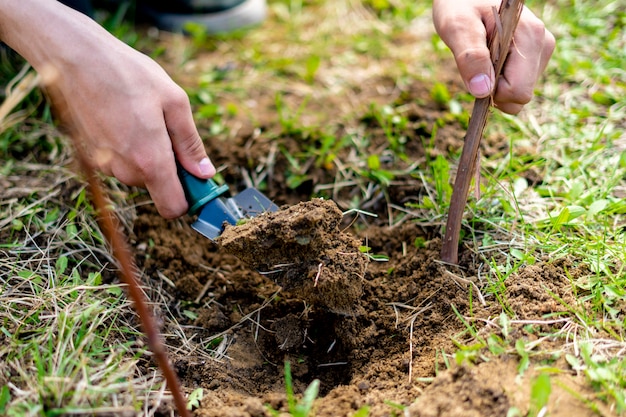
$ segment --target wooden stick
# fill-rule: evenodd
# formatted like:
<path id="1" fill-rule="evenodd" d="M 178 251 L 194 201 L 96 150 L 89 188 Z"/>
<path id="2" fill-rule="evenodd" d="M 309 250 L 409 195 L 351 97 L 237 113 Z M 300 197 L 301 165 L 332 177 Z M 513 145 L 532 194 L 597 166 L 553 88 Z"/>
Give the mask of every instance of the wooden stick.
<path id="1" fill-rule="evenodd" d="M 467 201 L 472 174 L 476 169 L 478 152 L 483 132 L 492 102 L 492 97 L 476 99 L 469 124 L 450 203 L 445 235 L 441 252 L 441 260 L 450 264 L 458 264 L 458 249 L 460 232 L 463 215 Z M 493 8 L 494 15 L 496 22 L 496 28 L 489 42 L 490 53 L 496 76 L 495 83 L 496 87 L 507 57 L 514 34 L 524 4 L 524 0 L 503 0 L 499 11 Z M 480 186 L 477 182 L 476 187 Z"/>

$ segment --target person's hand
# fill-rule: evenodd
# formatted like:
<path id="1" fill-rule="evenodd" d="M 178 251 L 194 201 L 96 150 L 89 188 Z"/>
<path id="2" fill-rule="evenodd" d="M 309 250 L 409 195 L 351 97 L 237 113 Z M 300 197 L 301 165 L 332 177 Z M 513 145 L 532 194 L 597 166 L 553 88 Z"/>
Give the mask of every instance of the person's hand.
<path id="1" fill-rule="evenodd" d="M 189 100 L 183 89 L 176 85 L 160 66 L 150 58 L 120 43 L 93 38 L 92 53 L 83 55 L 81 51 L 76 57 L 77 62 L 66 62 L 64 66 L 43 68 L 41 72 L 46 91 L 57 109 L 60 120 L 69 130 L 70 135 L 84 144 L 83 148 L 89 155 L 96 168 L 128 185 L 139 186 L 147 188 L 160 214 L 166 218 L 177 217 L 185 213 L 188 207 L 178 178 L 175 157 L 191 173 L 198 177 L 207 178 L 215 174 L 215 169 L 208 158 L 193 120 Z"/>
<path id="2" fill-rule="evenodd" d="M 26 19 L 20 20 L 18 13 L 7 13 L 13 18 L 10 22 L 22 22 L 26 33 L 22 33 L 15 39 L 16 32 L 8 32 L 5 25 L 1 35 L 4 40 L 26 58 L 42 76 L 44 87 L 62 123 L 73 137 L 83 145 L 95 167 L 108 175 L 114 176 L 125 184 L 147 188 L 160 214 L 167 218 L 177 217 L 185 213 L 188 207 L 177 173 L 176 160 L 193 175 L 207 179 L 215 174 L 215 169 L 207 156 L 201 139 L 195 126 L 188 97 L 182 88 L 177 85 L 156 62 L 116 39 L 92 20 L 56 2 L 44 2 L 25 0 L 19 3 Z M 5 12 L 2 0 L 0 0 L 0 15 Z"/>
<path id="3" fill-rule="evenodd" d="M 534 86 L 547 65 L 555 46 L 554 36 L 546 29 L 542 21 L 526 8 L 522 12 L 505 66 L 496 88 L 494 70 L 487 45 L 487 39 L 495 29 L 495 20 L 492 8 L 499 8 L 501 0 L 433 0 L 433 17 L 435 28 L 442 39 L 452 50 L 461 76 L 469 92 L 478 98 L 487 97 L 495 90 L 494 103 L 498 109 L 511 114 L 517 114 L 532 99 Z"/>

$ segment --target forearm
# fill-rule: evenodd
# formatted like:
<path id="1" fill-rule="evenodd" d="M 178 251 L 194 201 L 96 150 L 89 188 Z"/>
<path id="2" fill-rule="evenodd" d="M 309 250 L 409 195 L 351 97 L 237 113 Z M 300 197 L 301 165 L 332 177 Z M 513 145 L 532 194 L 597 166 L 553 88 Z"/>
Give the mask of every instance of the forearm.
<path id="1" fill-rule="evenodd" d="M 36 69 L 40 71 L 48 65 L 62 68 L 79 62 L 89 55 L 84 51 L 95 50 L 94 42 L 110 42 L 112 47 L 118 47 L 108 39 L 115 39 L 90 18 L 54 0 L 0 0 L 0 39 L 22 56 Z"/>

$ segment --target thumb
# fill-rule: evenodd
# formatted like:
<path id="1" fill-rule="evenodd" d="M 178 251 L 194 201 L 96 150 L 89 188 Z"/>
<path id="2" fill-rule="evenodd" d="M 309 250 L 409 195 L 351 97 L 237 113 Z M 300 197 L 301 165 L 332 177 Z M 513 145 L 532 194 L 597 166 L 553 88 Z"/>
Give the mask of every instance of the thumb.
<path id="1" fill-rule="evenodd" d="M 187 96 L 185 95 L 183 100 L 170 106 L 164 106 L 164 115 L 167 129 L 171 139 L 174 152 L 179 163 L 189 172 L 195 176 L 201 178 L 210 178 L 215 175 L 216 170 L 205 150 L 204 145 L 193 120 L 191 109 Z"/>
<path id="2" fill-rule="evenodd" d="M 481 98 L 489 96 L 493 91 L 495 83 L 495 73 L 487 44 L 487 29 L 478 9 L 469 7 L 466 2 L 459 2 L 458 6 L 453 8 L 442 6 L 433 9 L 433 18 L 437 32 L 453 53 L 460 75 L 469 92 L 476 97 Z M 489 16 L 490 12 L 484 15 Z"/>

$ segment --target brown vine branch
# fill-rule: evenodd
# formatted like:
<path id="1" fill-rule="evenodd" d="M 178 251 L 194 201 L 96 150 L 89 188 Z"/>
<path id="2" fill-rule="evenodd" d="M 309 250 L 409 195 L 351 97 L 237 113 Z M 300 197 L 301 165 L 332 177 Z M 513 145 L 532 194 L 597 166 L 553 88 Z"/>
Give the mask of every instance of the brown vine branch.
<path id="1" fill-rule="evenodd" d="M 181 390 L 178 379 L 168 359 L 166 349 L 153 316 L 147 306 L 145 296 L 138 283 L 136 276 L 136 268 L 132 259 L 129 248 L 125 239 L 119 228 L 119 223 L 110 208 L 99 180 L 93 168 L 85 156 L 80 143 L 73 138 L 81 167 L 87 179 L 93 202 L 98 214 L 98 221 L 105 237 L 109 243 L 114 257 L 118 262 L 120 270 L 120 277 L 128 287 L 128 294 L 132 301 L 139 318 L 150 349 L 165 378 L 167 385 L 172 393 L 177 410 L 182 417 L 189 417 L 190 415 L 186 407 L 186 402 Z"/>
<path id="2" fill-rule="evenodd" d="M 492 103 L 492 97 L 476 99 L 471 116 L 459 164 L 450 204 L 445 235 L 441 252 L 441 260 L 450 264 L 458 264 L 458 248 L 462 219 L 466 204 L 473 172 L 477 169 L 477 160 L 480 143 L 486 123 L 488 114 Z M 517 24 L 524 4 L 524 0 L 503 0 L 498 11 L 494 8 L 496 28 L 489 42 L 490 53 L 496 76 L 496 87 L 506 60 Z M 478 181 L 475 186 L 479 187 Z"/>
<path id="3" fill-rule="evenodd" d="M 147 306 L 146 299 L 138 283 L 136 276 L 136 269 L 126 240 L 119 227 L 119 222 L 113 213 L 94 169 L 87 158 L 81 144 L 76 138 L 72 137 L 81 168 L 87 180 L 91 197 L 98 215 L 98 222 L 111 248 L 112 253 L 119 265 L 121 279 L 127 286 L 128 295 L 132 301 L 140 320 L 142 329 L 147 339 L 148 346 L 153 354 L 171 392 L 177 409 L 180 416 L 185 417 L 190 416 L 177 376 L 169 361 L 165 346 L 153 316 Z"/>

